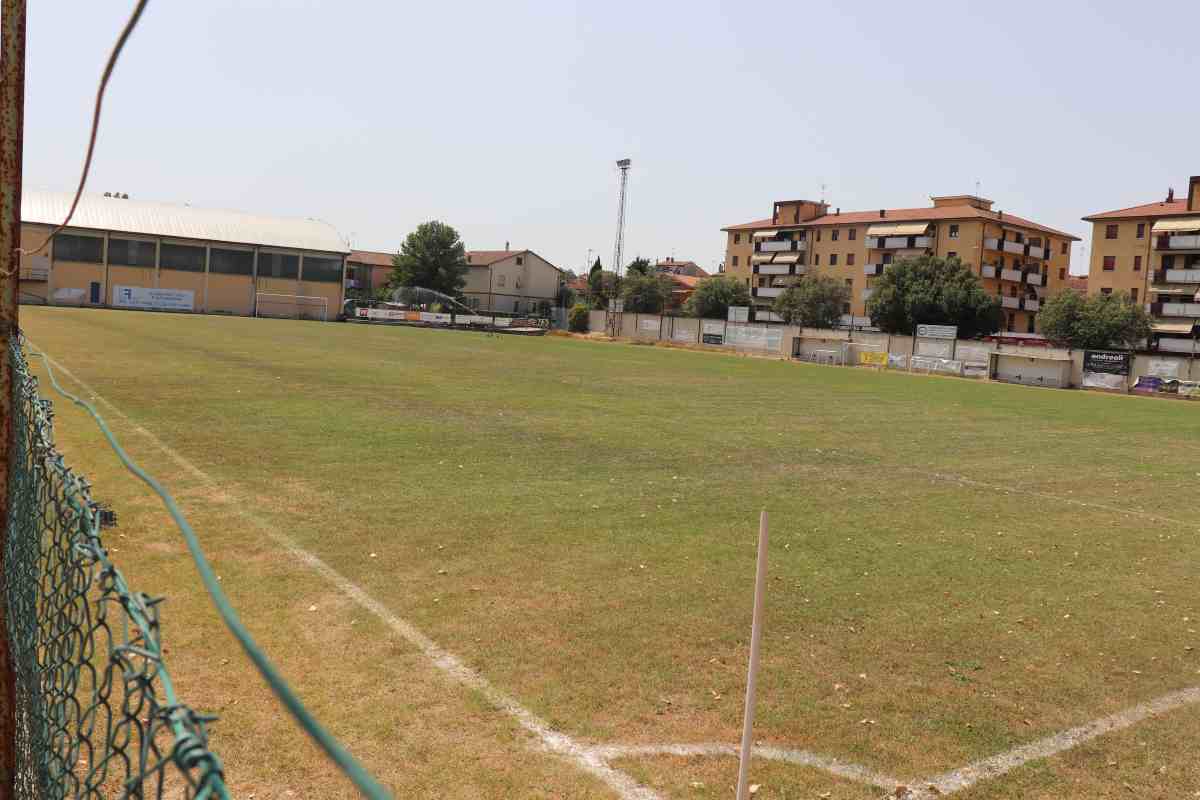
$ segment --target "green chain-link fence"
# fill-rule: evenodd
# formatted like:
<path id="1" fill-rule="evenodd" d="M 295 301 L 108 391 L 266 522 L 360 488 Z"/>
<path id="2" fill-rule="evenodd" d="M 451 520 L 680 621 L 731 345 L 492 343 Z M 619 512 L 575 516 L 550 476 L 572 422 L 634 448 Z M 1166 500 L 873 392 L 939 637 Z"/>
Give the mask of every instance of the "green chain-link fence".
<path id="1" fill-rule="evenodd" d="M 13 370 L 13 449 L 10 455 L 9 526 L 2 581 L 16 678 L 17 754 L 16 797 L 22 800 L 58 800 L 62 798 L 228 798 L 220 762 L 208 748 L 204 717 L 179 702 L 162 658 L 156 599 L 132 590 L 108 557 L 101 535 L 101 511 L 91 499 L 88 481 L 71 471 L 54 445 L 51 404 L 39 397 L 37 379 L 31 375 L 19 342 L 13 342 L 7 355 Z"/>

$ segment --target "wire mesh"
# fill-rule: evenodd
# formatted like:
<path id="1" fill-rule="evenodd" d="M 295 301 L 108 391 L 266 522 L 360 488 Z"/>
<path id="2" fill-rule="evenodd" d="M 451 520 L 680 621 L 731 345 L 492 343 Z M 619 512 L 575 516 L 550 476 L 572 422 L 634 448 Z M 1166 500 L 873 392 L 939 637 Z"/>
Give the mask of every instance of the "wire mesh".
<path id="1" fill-rule="evenodd" d="M 7 353 L 13 373 L 13 442 L 11 455 L 8 533 L 2 582 L 16 682 L 16 797 L 20 800 L 57 800 L 61 798 L 228 798 L 221 765 L 208 746 L 206 726 L 212 720 L 179 703 L 162 657 L 157 599 L 131 589 L 108 555 L 101 536 L 102 509 L 91 499 L 89 482 L 66 466 L 54 443 L 52 403 L 39 397 L 37 378 L 30 373 L 21 342 L 13 340 Z"/>

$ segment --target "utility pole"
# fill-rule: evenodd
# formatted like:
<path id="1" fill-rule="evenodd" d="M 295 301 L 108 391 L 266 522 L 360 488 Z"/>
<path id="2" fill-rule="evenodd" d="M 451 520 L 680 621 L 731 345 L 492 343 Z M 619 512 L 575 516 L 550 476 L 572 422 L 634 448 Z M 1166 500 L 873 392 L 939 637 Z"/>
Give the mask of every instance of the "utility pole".
<path id="1" fill-rule="evenodd" d="M 0 423 L 4 437 L 0 450 L 0 587 L 10 578 L 4 561 L 8 546 L 12 478 L 10 461 L 14 440 L 13 418 L 14 378 L 9 350 L 18 334 L 18 297 L 20 256 L 21 202 L 26 26 L 26 0 L 3 0 L 0 28 L 0 350 Z M 5 591 L 0 593 L 0 800 L 14 800 L 16 777 L 16 713 L 15 676 Z"/>

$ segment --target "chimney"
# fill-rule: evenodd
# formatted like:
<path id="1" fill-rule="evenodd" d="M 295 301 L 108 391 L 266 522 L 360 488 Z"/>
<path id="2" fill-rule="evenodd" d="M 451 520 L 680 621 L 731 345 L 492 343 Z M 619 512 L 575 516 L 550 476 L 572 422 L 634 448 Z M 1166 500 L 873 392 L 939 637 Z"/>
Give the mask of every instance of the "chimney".
<path id="1" fill-rule="evenodd" d="M 835 216 L 840 216 L 840 207 L 837 207 L 835 211 Z"/>
<path id="2" fill-rule="evenodd" d="M 1200 176 L 1191 176 L 1189 180 L 1188 210 L 1194 212 L 1200 211 Z"/>
<path id="3" fill-rule="evenodd" d="M 883 219 L 886 215 L 886 209 L 880 209 L 879 212 L 879 216 Z"/>
<path id="4" fill-rule="evenodd" d="M 510 250 L 510 245 L 509 241 L 506 240 L 505 244 L 505 248 L 504 248 L 506 252 Z"/>
<path id="5" fill-rule="evenodd" d="M 998 217 L 999 219 L 1003 219 L 1004 212 L 1001 210 L 1000 210 L 996 213 L 998 213 Z"/>
<path id="6" fill-rule="evenodd" d="M 1173 187 L 1169 187 L 1166 202 L 1170 203 L 1174 201 L 1174 191 Z"/>

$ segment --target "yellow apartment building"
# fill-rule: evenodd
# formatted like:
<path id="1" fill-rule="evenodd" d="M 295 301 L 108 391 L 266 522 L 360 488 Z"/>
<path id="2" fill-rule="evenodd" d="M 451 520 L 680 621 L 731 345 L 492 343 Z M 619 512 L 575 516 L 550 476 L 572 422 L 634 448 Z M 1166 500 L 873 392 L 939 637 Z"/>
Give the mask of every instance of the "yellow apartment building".
<path id="1" fill-rule="evenodd" d="M 325 222 L 139 201 L 112 196 L 83 195 L 69 226 L 35 254 L 21 256 L 19 296 L 22 303 L 335 319 L 344 301 L 346 247 L 334 228 Z M 66 193 L 25 191 L 22 198 L 22 247 L 37 247 L 66 215 L 73 197 Z"/>
<path id="2" fill-rule="evenodd" d="M 877 278 L 895 261 L 924 254 L 958 258 L 980 277 L 984 289 L 1000 298 L 1007 332 L 1034 333 L 1040 303 L 1066 285 L 1070 271 L 1071 245 L 1078 237 L 993 208 L 993 201 L 971 195 L 931 197 L 931 207 L 844 212 L 839 207 L 831 213 L 828 204 L 809 200 L 776 201 L 769 218 L 722 228 L 727 237 L 724 273 L 745 281 L 758 308 L 767 309 L 788 286 L 804 274 L 825 274 L 844 280 L 851 291 L 851 300 L 844 309 L 843 323 L 866 325 L 865 306 Z"/>
<path id="3" fill-rule="evenodd" d="M 1082 219 L 1093 224 L 1092 252 L 1089 268 L 1088 291 L 1094 294 L 1124 294 L 1146 305 L 1153 317 L 1151 348 L 1171 352 L 1193 352 L 1200 316 L 1200 175 L 1189 179 L 1187 199 L 1176 199 L 1171 189 L 1165 200 L 1091 215 Z"/>

